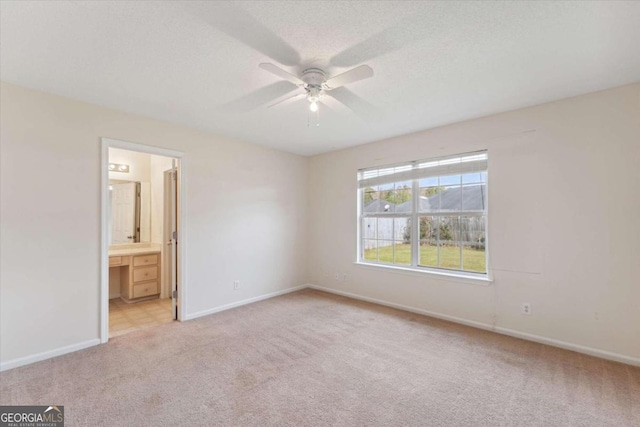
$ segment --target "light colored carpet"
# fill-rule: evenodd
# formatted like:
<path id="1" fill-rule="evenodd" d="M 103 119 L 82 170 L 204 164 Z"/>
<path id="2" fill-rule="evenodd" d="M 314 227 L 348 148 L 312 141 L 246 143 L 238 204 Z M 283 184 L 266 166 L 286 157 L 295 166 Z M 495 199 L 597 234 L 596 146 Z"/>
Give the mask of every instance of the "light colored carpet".
<path id="1" fill-rule="evenodd" d="M 167 324 L 116 337 L 106 344 L 0 374 L 0 404 L 65 405 L 68 426 L 252 425 L 305 426 L 322 425 L 451 426 L 640 426 L 640 369 L 513 338 L 311 290 L 305 290 L 187 322 Z"/>

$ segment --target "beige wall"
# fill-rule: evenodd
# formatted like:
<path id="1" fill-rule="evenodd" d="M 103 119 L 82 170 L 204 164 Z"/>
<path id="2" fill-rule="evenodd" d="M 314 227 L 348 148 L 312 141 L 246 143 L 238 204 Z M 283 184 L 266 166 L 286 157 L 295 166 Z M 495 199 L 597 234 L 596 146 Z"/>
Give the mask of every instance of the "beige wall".
<path id="1" fill-rule="evenodd" d="M 340 291 L 415 308 L 489 326 L 606 351 L 633 358 L 640 358 L 640 97 L 640 84 L 628 86 L 395 138 L 313 157 L 310 163 L 309 210 L 309 261 L 311 282 Z M 402 274 L 385 269 L 356 265 L 356 172 L 360 168 L 478 150 L 489 149 L 489 238 L 490 264 L 496 281 L 488 286 L 444 279 L 422 274 Z M 522 302 L 531 302 L 533 315 L 526 316 L 520 313 Z M 348 275 L 345 281 L 335 280 L 335 272 Z"/>
<path id="2" fill-rule="evenodd" d="M 24 357 L 89 342 L 99 337 L 100 211 L 100 137 L 107 137 L 185 152 L 187 244 L 187 315 L 303 284 L 306 280 L 306 222 L 307 158 L 229 139 L 24 88 L 2 82 L 0 89 L 0 196 L 0 360 L 5 363 Z M 241 280 L 241 289 L 233 291 L 234 279 Z M 65 190 L 54 188 L 57 183 L 67 183 Z"/>
<path id="3" fill-rule="evenodd" d="M 4 83 L 0 87 L 0 359 L 3 363 L 99 338 L 100 136 L 185 151 L 188 316 L 311 281 L 324 287 L 495 327 L 597 349 L 632 358 L 640 358 L 640 223 L 637 219 L 640 208 L 640 85 L 633 85 L 373 143 L 308 159 Z M 356 169 L 486 148 L 490 156 L 490 215 L 489 246 L 494 283 L 487 286 L 417 274 L 405 274 L 354 265 L 356 257 Z M 70 191 L 52 191 L 51 177 L 71 185 Z M 531 302 L 533 315 L 520 315 L 521 302 Z M 346 281 L 335 281 L 334 272 L 346 273 Z M 232 290 L 235 279 L 242 281 L 240 291 Z"/>

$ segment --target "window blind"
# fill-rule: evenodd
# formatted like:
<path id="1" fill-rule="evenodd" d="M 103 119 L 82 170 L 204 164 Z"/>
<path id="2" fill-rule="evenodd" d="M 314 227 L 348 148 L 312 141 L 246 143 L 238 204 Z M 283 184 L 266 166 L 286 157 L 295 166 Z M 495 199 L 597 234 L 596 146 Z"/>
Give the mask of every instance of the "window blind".
<path id="1" fill-rule="evenodd" d="M 377 185 L 439 176 L 454 175 L 482 172 L 488 170 L 488 156 L 486 151 L 478 151 L 480 152 L 467 153 L 420 161 L 414 161 L 382 168 L 372 168 L 362 169 L 358 171 L 358 184 L 359 188 L 373 187 Z"/>

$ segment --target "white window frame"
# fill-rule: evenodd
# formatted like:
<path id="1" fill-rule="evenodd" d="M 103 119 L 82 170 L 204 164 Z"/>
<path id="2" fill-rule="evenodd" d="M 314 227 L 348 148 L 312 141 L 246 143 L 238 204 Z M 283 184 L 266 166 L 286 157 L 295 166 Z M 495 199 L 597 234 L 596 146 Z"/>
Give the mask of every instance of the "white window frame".
<path id="1" fill-rule="evenodd" d="M 488 159 L 488 150 L 466 153 L 443 157 L 427 159 L 396 164 L 362 169 L 358 170 L 357 213 L 357 256 L 355 264 L 367 267 L 379 268 L 419 274 L 431 274 L 447 278 L 470 279 L 481 282 L 492 282 L 492 277 L 489 260 L 489 211 L 488 190 L 489 182 Z M 433 217 L 470 216 L 485 216 L 485 273 L 437 267 L 419 266 L 420 248 L 420 217 L 427 216 Z M 469 211 L 446 211 L 420 212 L 420 183 L 421 176 L 419 170 L 426 165 L 439 165 L 440 162 L 470 157 L 477 155 L 484 156 L 485 166 L 481 171 L 485 173 L 487 177 L 484 183 L 487 194 L 485 198 L 485 209 Z M 409 218 L 411 222 L 411 265 L 405 265 L 364 259 L 363 231 L 366 218 Z M 383 212 L 367 213 L 363 212 L 364 191 L 366 186 L 360 183 L 368 172 L 381 171 L 380 176 L 388 176 L 384 171 L 399 170 L 398 177 L 389 182 L 412 182 L 412 211 L 408 213 Z M 447 172 L 447 166 L 434 166 L 434 168 L 443 171 L 430 177 L 451 175 L 451 171 Z M 454 174 L 465 174 L 464 169 L 454 170 Z M 460 245 L 461 253 L 464 247 Z M 395 175 L 390 171 L 388 175 Z"/>

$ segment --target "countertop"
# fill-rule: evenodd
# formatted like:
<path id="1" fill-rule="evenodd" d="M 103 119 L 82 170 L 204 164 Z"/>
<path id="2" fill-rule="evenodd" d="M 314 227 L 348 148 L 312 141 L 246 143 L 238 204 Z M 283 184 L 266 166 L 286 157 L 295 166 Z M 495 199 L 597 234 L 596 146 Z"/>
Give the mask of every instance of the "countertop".
<path id="1" fill-rule="evenodd" d="M 109 251 L 109 256 L 122 256 L 137 255 L 155 253 L 160 253 L 162 244 L 154 244 L 142 243 L 140 244 L 132 244 L 114 245 L 110 246 Z"/>

